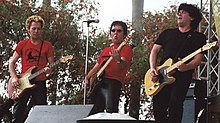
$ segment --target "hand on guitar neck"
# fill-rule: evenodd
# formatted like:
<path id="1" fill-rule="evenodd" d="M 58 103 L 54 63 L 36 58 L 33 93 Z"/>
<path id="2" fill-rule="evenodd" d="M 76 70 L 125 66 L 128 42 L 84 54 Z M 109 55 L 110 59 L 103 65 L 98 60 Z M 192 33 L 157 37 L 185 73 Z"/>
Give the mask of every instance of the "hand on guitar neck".
<path id="1" fill-rule="evenodd" d="M 180 61 L 179 64 L 178 63 L 176 67 L 178 71 L 182 72 L 186 71 L 190 69 L 188 65 L 183 62 L 180 62 L 183 60 L 180 58 L 177 59 Z M 196 65 L 197 67 L 197 64 Z"/>
<path id="2" fill-rule="evenodd" d="M 51 74 L 53 71 L 52 67 L 46 66 L 44 69 L 46 74 Z"/>

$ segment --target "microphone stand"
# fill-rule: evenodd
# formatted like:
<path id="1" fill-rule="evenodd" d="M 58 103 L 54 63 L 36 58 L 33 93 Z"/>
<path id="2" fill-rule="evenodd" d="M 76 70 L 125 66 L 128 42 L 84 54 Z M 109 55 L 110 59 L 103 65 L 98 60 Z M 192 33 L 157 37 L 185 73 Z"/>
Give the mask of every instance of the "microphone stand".
<path id="1" fill-rule="evenodd" d="M 89 24 L 92 23 L 88 21 L 87 24 L 87 34 L 86 47 L 86 53 L 85 66 L 85 77 L 86 79 L 87 74 L 88 64 L 88 56 L 89 44 L 88 46 L 89 42 Z M 84 106 L 86 103 L 86 84 L 87 82 L 85 78 L 84 81 Z"/>

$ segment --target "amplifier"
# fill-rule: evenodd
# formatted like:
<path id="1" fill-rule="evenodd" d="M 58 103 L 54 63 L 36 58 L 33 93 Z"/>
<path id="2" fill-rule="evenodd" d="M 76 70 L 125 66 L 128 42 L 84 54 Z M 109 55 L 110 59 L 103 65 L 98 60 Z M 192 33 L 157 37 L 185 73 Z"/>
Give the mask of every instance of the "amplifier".
<path id="1" fill-rule="evenodd" d="M 205 123 L 206 119 L 205 115 L 200 116 L 199 113 L 200 112 L 205 109 L 206 109 L 207 102 L 206 98 L 207 94 L 207 86 L 206 81 L 198 80 L 192 80 L 188 90 L 187 93 L 184 103 L 184 109 L 183 114 L 182 123 Z M 198 121 L 199 118 L 200 120 L 200 122 L 196 122 Z"/>
<path id="2" fill-rule="evenodd" d="M 220 94 L 216 95 L 208 97 L 208 121 L 211 123 L 219 123 L 220 121 Z"/>

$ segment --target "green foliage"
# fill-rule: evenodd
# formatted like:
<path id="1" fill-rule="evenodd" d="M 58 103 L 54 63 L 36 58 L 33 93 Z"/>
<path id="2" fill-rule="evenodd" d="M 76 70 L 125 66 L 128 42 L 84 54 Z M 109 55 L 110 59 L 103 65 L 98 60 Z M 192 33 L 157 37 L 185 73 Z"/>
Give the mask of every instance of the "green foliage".
<path id="1" fill-rule="evenodd" d="M 85 43 L 85 39 L 81 39 L 82 32 L 80 31 L 81 27 L 78 26 L 80 21 L 85 18 L 92 18 L 98 15 L 97 11 L 98 3 L 94 2 L 87 1 L 81 0 L 59 0 L 58 2 L 54 2 L 53 6 L 46 0 L 43 1 L 43 5 L 41 6 L 34 1 L 24 0 L 13 0 L 9 1 L 0 1 L 0 40 L 1 46 L 0 51 L 2 55 L 0 64 L 2 69 L 1 71 L 0 78 L 1 84 L 6 84 L 9 77 L 8 68 L 8 62 L 13 53 L 15 45 L 21 40 L 28 38 L 28 34 L 25 28 L 25 22 L 28 16 L 35 14 L 43 17 L 45 21 L 45 26 L 43 30 L 42 39 L 50 41 L 54 47 L 55 51 L 55 58 L 58 60 L 61 56 L 72 55 L 75 57 L 66 63 L 60 65 L 56 67 L 54 73 L 49 76 L 48 85 L 48 91 L 49 101 L 52 104 L 71 104 L 76 103 L 83 102 L 81 97 L 77 95 L 81 90 L 80 84 L 83 80 L 84 74 L 84 69 Z M 3 96 L 7 96 L 6 91 L 5 90 Z M 87 15 L 84 14 L 86 11 Z"/>
<path id="2" fill-rule="evenodd" d="M 97 35 L 96 31 L 93 31 L 89 38 L 89 64 L 90 64 L 89 66 L 90 70 L 92 66 L 93 67 L 94 63 L 95 64 L 98 57 L 101 52 L 101 50 L 110 45 L 111 43 L 111 41 L 109 39 L 109 33 L 107 32 L 99 32 Z"/>

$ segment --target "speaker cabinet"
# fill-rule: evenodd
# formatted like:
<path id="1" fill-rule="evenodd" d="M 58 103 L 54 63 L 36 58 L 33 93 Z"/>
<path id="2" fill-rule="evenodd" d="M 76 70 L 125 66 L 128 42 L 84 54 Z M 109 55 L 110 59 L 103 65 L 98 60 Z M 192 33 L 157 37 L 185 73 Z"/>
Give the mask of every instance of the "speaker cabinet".
<path id="1" fill-rule="evenodd" d="M 191 84 L 188 90 L 184 103 L 184 109 L 183 114 L 182 123 L 195 123 L 195 100 L 194 89 L 195 85 L 194 84 L 196 83 L 191 83 Z"/>
<path id="2" fill-rule="evenodd" d="M 25 123 L 76 123 L 77 120 L 80 119 L 87 117 L 87 116 L 92 108 L 93 105 L 52 105 L 48 106 L 44 105 L 46 106 L 36 106 L 31 110 L 29 115 Z"/>
<path id="3" fill-rule="evenodd" d="M 206 110 L 207 100 L 206 101 L 207 91 L 207 86 L 206 81 L 198 80 L 192 80 L 191 84 L 190 85 L 187 93 L 186 98 L 184 102 L 184 109 L 183 114 L 182 123 L 206 123 L 206 115 L 198 115 L 204 110 Z M 204 120 L 201 120 L 202 119 Z M 199 121 L 201 122 L 198 122 Z"/>
<path id="4" fill-rule="evenodd" d="M 216 95 L 208 97 L 208 113 L 207 111 L 208 117 L 208 122 L 211 123 L 220 123 L 220 94 Z"/>

